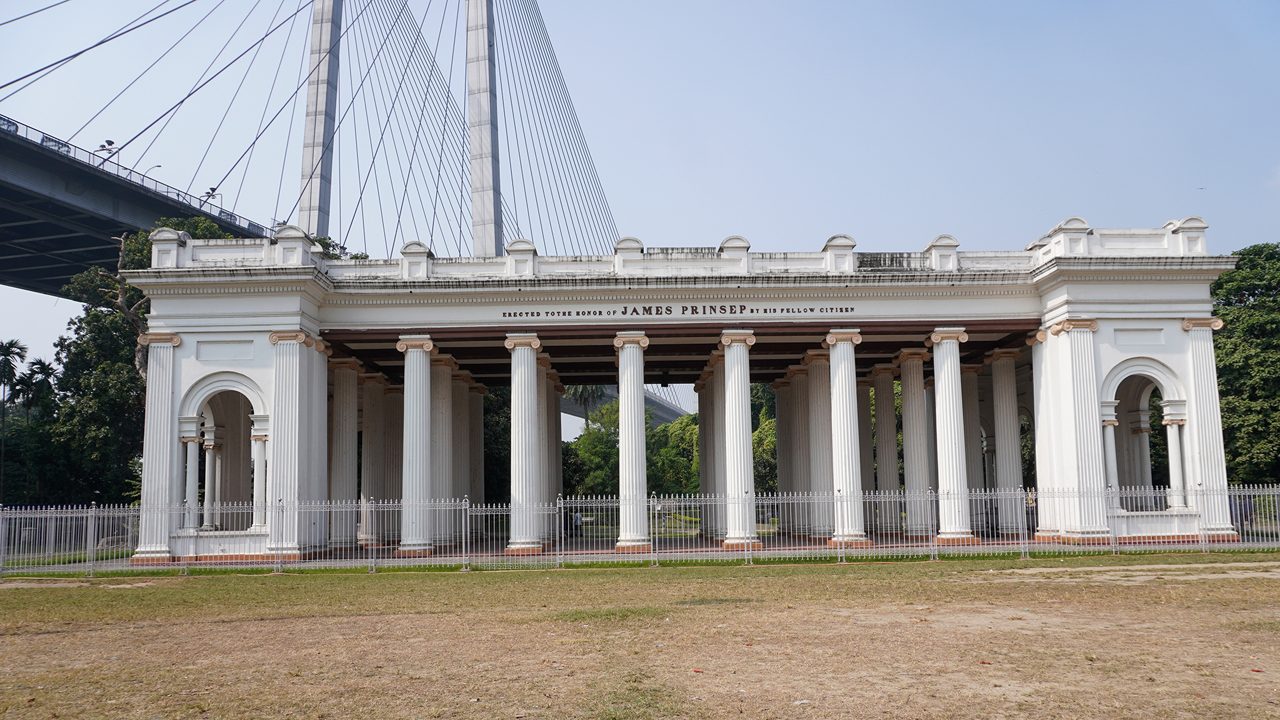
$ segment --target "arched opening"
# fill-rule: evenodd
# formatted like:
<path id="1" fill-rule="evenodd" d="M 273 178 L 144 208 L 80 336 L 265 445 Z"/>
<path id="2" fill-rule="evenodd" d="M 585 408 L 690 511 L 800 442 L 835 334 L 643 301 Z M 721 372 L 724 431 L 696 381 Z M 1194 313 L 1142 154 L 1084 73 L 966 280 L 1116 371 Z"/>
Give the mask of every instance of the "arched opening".
<path id="1" fill-rule="evenodd" d="M 265 467 L 265 463 L 255 463 L 253 451 L 253 407 L 247 396 L 235 390 L 219 390 L 207 398 L 198 411 L 200 451 L 198 456 L 199 468 L 196 476 L 198 483 L 198 529 L 205 531 L 244 531 L 254 524 L 253 497 L 255 464 Z"/>
<path id="2" fill-rule="evenodd" d="M 1166 401 L 1166 392 L 1159 379 L 1144 373 L 1136 373 L 1126 377 L 1119 383 L 1115 395 L 1115 465 L 1121 508 L 1132 511 L 1165 510 L 1168 506 L 1168 495 L 1172 480 L 1167 435 L 1170 431 L 1164 421 L 1175 404 Z"/>

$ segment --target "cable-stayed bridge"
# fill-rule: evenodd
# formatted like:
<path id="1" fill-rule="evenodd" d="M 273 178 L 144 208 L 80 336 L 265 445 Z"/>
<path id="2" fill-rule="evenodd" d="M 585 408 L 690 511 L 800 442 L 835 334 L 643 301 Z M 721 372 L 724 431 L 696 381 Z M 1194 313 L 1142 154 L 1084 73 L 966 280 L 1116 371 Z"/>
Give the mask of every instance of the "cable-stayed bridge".
<path id="1" fill-rule="evenodd" d="M 391 258 L 408 240 L 419 240 L 441 256 L 495 255 L 516 238 L 531 239 L 544 255 L 609 255 L 619 233 L 537 0 L 144 0 L 106 4 L 83 0 L 35 0 L 7 5 L 0 19 L 0 47 L 36 35 L 57 40 L 6 64 L 0 79 L 0 283 L 56 294 L 68 277 L 90 265 L 115 266 L 115 235 L 148 227 L 159 217 L 204 215 L 234 235 L 261 235 L 288 223 L 330 240 L 341 254 Z M 650 388 L 656 418 L 669 419 L 679 413 L 671 389 Z M 51 97 L 74 98 L 73 108 L 48 121 L 41 106 Z"/>

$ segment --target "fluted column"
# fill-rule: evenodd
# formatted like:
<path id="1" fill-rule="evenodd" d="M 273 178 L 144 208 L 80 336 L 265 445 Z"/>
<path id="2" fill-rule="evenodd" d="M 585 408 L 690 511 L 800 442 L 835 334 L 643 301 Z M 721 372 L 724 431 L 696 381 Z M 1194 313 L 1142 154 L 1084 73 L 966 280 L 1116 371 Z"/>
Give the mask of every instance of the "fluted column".
<path id="1" fill-rule="evenodd" d="M 644 351 L 650 342 L 643 332 L 619 332 L 615 338 L 614 345 L 618 353 L 619 435 L 619 477 L 620 529 L 616 546 L 619 551 L 642 552 L 650 549 L 646 492 L 646 464 L 644 386 Z"/>
<path id="2" fill-rule="evenodd" d="M 217 528 L 214 517 L 214 506 L 216 494 L 217 476 L 217 465 L 216 454 L 218 445 L 215 439 L 215 432 L 212 427 L 207 428 L 203 446 L 205 458 L 204 463 L 204 497 L 201 530 L 213 530 Z"/>
<path id="3" fill-rule="evenodd" d="M 148 558 L 164 558 L 170 555 L 169 538 L 171 529 L 179 519 L 170 517 L 170 504 L 176 496 L 174 483 L 180 458 L 177 452 L 178 434 L 174 396 L 174 350 L 181 342 L 179 335 L 168 333 L 147 333 L 139 337 L 138 343 L 148 346 L 143 449 L 139 543 L 135 556 L 142 563 Z"/>
<path id="4" fill-rule="evenodd" d="M 728 461 L 726 455 L 726 433 L 728 427 L 726 421 L 726 376 L 724 364 L 724 357 L 722 352 L 711 357 L 711 365 L 713 392 L 715 403 L 714 413 L 715 417 L 714 427 L 715 433 L 714 446 L 715 460 L 714 493 L 716 500 L 714 505 L 709 506 L 712 533 L 715 538 L 723 539 L 727 532 Z"/>
<path id="5" fill-rule="evenodd" d="M 936 441 L 938 477 L 939 527 L 938 542 L 965 544 L 975 542 L 971 528 L 965 445 L 963 396 L 961 383 L 959 345 L 969 339 L 962 328 L 938 328 L 931 336 L 934 358 Z"/>
<path id="6" fill-rule="evenodd" d="M 805 364 L 809 371 L 807 388 L 809 421 L 808 436 L 810 453 L 808 490 L 817 495 L 810 505 L 810 532 L 814 537 L 825 538 L 832 536 L 834 522 L 833 511 L 833 497 L 834 481 L 833 477 L 832 408 L 830 362 L 826 350 L 806 352 Z"/>
<path id="7" fill-rule="evenodd" d="M 193 529 L 199 527 L 199 454 L 201 443 L 198 436 L 180 438 L 185 450 L 185 495 L 183 528 Z"/>
<path id="8" fill-rule="evenodd" d="M 548 412 L 550 392 L 548 374 L 550 367 L 550 358 L 544 354 L 538 355 L 537 405 L 537 418 L 536 462 L 538 467 L 537 494 L 537 502 L 544 507 L 555 500 L 550 490 L 549 427 L 549 416 Z M 551 519 L 544 510 L 536 514 L 540 537 L 545 542 L 551 540 L 555 529 Z"/>
<path id="9" fill-rule="evenodd" d="M 697 396 L 697 414 L 698 426 L 697 451 L 699 474 L 699 493 L 705 495 L 710 494 L 711 490 L 710 474 L 712 459 L 709 452 L 711 446 L 709 432 L 713 423 L 711 395 L 708 374 L 704 371 L 699 379 L 694 385 L 694 390 Z"/>
<path id="10" fill-rule="evenodd" d="M 1036 499 L 1035 536 L 1040 539 L 1053 539 L 1060 534 L 1060 524 L 1057 518 L 1055 493 L 1059 487 L 1057 457 L 1065 451 L 1060 445 L 1059 429 L 1062 425 L 1059 418 L 1060 410 L 1053 402 L 1055 396 L 1053 384 L 1056 380 L 1057 358 L 1048 343 L 1049 334 L 1042 329 L 1028 334 L 1026 342 L 1031 347 L 1033 404 L 1035 433 Z"/>
<path id="11" fill-rule="evenodd" d="M 1235 539 L 1236 533 L 1230 519 L 1228 490 L 1219 395 L 1212 332 L 1224 326 L 1219 318 L 1186 319 L 1182 326 L 1188 337 L 1190 374 L 1187 433 L 1194 467 L 1188 486 L 1190 504 L 1200 509 L 1204 530 L 1213 539 Z"/>
<path id="12" fill-rule="evenodd" d="M 336 503 L 354 505 L 359 497 L 358 477 L 359 473 L 359 363 L 353 359 L 330 361 L 333 368 L 333 416 L 330 469 L 330 499 Z M 348 507 L 335 511 L 331 521 L 331 535 L 333 544 L 340 546 L 352 545 L 356 540 L 357 514 Z"/>
<path id="13" fill-rule="evenodd" d="M 858 330 L 836 329 L 826 336 L 825 343 L 829 349 L 828 394 L 828 447 L 830 451 L 833 495 L 833 533 L 829 543 L 833 546 L 864 546 L 868 544 L 864 526 L 861 477 L 862 452 L 855 357 L 855 346 L 863 340 Z M 817 371 L 816 362 L 812 367 L 811 374 Z"/>
<path id="14" fill-rule="evenodd" d="M 385 499 L 379 496 L 385 467 L 385 406 L 384 401 L 386 385 L 385 379 L 378 373 L 365 373 L 360 376 L 362 383 L 361 387 L 362 405 L 361 419 L 360 486 L 361 512 L 358 539 L 362 544 L 376 544 L 381 530 L 381 524 L 376 502 Z"/>
<path id="15" fill-rule="evenodd" d="M 432 500 L 453 499 L 453 403 L 452 380 L 457 364 L 452 357 L 445 355 L 436 355 L 430 358 L 430 385 L 433 390 L 430 394 L 431 418 L 430 422 L 431 442 L 431 496 Z M 438 534 L 441 528 L 436 528 Z"/>
<path id="16" fill-rule="evenodd" d="M 777 488 L 779 493 L 789 492 L 791 485 L 793 460 L 790 450 L 790 437 L 793 427 L 793 420 L 791 411 L 792 389 L 789 377 L 777 379 L 771 386 L 775 397 L 775 433 Z"/>
<path id="17" fill-rule="evenodd" d="M 469 406 L 471 417 L 470 426 L 473 430 L 470 439 L 470 463 L 471 475 L 469 497 L 471 504 L 483 504 L 486 498 L 485 487 L 485 465 L 484 398 L 488 393 L 483 385 L 475 384 L 470 387 Z"/>
<path id="18" fill-rule="evenodd" d="M 788 367 L 787 373 L 791 386 L 791 414 L 793 427 L 789 439 L 789 450 L 792 457 L 792 479 L 791 492 L 799 494 L 801 501 L 791 504 L 791 522 L 789 530 L 796 534 L 807 535 L 811 525 L 810 460 L 809 437 L 808 386 L 809 381 L 808 370 L 802 365 Z"/>
<path id="19" fill-rule="evenodd" d="M 404 375 L 404 391 L 401 534 L 398 551 L 400 555 L 417 556 L 430 554 L 433 549 L 433 514 L 430 509 L 432 454 L 431 436 L 432 410 L 432 389 L 431 356 L 434 352 L 434 343 L 428 335 L 401 337 L 396 347 L 405 356 Z M 338 382 L 335 376 L 335 403 Z"/>
<path id="20" fill-rule="evenodd" d="M 1120 483 L 1119 461 L 1116 438 L 1116 428 L 1119 424 L 1116 414 L 1117 402 L 1113 400 L 1102 402 L 1102 419 L 1104 462 L 1106 477 L 1107 505 L 1112 510 L 1119 510 L 1121 506 L 1119 494 Z"/>
<path id="21" fill-rule="evenodd" d="M 724 347 L 724 435 L 727 506 L 727 534 L 724 541 L 725 549 L 738 549 L 759 546 L 755 520 L 754 487 L 750 390 L 749 348 L 756 342 L 751 330 L 725 330 L 721 336 L 721 343 Z"/>
<path id="22" fill-rule="evenodd" d="M 535 554 L 543 551 L 537 523 L 538 485 L 541 476 L 538 427 L 541 423 L 538 411 L 539 377 L 537 352 L 542 345 L 535 334 L 508 334 L 505 345 L 512 355 L 511 369 L 510 474 L 511 491 L 508 554 Z"/>
<path id="23" fill-rule="evenodd" d="M 932 534 L 932 509 L 927 499 L 929 487 L 929 433 L 922 362 L 930 356 L 927 351 L 920 349 L 907 349 L 898 354 L 902 387 L 902 423 L 904 475 L 906 494 L 906 535 L 918 538 L 926 537 Z"/>
<path id="24" fill-rule="evenodd" d="M 864 493 L 874 491 L 875 485 L 874 448 L 872 430 L 872 386 L 869 379 L 862 379 L 857 382 L 857 403 L 860 458 L 860 483 Z"/>
<path id="25" fill-rule="evenodd" d="M 936 492 L 938 488 L 938 469 L 935 390 L 933 378 L 927 377 L 925 381 L 925 410 L 927 433 L 927 449 L 929 488 Z"/>
<path id="26" fill-rule="evenodd" d="M 1186 466 L 1184 459 L 1182 437 L 1184 428 L 1186 423 L 1185 419 L 1165 417 L 1163 423 L 1166 429 L 1169 476 L 1169 508 L 1187 508 L 1187 497 L 1184 470 Z"/>
<path id="27" fill-rule="evenodd" d="M 403 429 L 404 395 L 402 386 L 389 385 L 384 398 L 384 470 L 378 494 L 382 500 L 394 501 L 402 499 L 403 447 L 404 434 Z M 400 517 L 388 517 L 385 522 L 390 525 L 398 526 Z M 384 533 L 395 532 L 391 527 L 384 527 Z"/>
<path id="28" fill-rule="evenodd" d="M 551 434 L 551 448 L 553 455 L 552 465 L 554 494 L 559 495 L 564 494 L 563 469 L 563 450 L 562 405 L 565 389 L 557 373 L 552 389 L 553 393 L 550 397 L 550 413 L 552 421 Z"/>
<path id="29" fill-rule="evenodd" d="M 253 505 L 252 526 L 256 529 L 266 528 L 267 492 L 267 445 L 269 438 L 269 415 L 252 415 L 251 419 L 252 423 L 252 459 L 253 465 L 252 498 Z M 351 524 L 352 532 L 346 536 L 346 541 L 351 542 L 354 538 L 354 524 Z M 350 518 L 355 517 L 349 513 L 336 513 L 346 515 Z"/>
<path id="30" fill-rule="evenodd" d="M 452 476 L 450 498 L 459 499 L 469 493 L 471 472 L 470 465 L 471 454 L 470 449 L 470 439 L 472 432 L 470 425 L 470 373 L 455 373 L 451 387 L 452 397 L 452 435 L 456 448 L 452 458 Z"/>
<path id="31" fill-rule="evenodd" d="M 875 490 L 879 493 L 898 493 L 900 488 L 898 446 L 897 411 L 895 407 L 894 380 L 895 367 L 888 364 L 877 364 L 872 370 L 875 424 L 875 469 L 876 473 Z M 871 521 L 875 530 L 897 530 L 900 522 L 896 503 L 891 503 L 887 497 L 879 495 L 873 507 L 874 516 Z"/>
<path id="32" fill-rule="evenodd" d="M 1096 320 L 1072 318 L 1054 325 L 1050 332 L 1058 346 L 1064 372 L 1058 378 L 1057 396 L 1066 412 L 1064 419 L 1068 424 L 1067 449 L 1064 466 L 1064 477 L 1069 479 L 1066 488 L 1075 496 L 1068 500 L 1059 516 L 1064 534 L 1075 537 L 1101 539 L 1110 535 L 1105 512 L 1105 470 L 1098 391 L 1095 339 L 1098 324 Z"/>
<path id="33" fill-rule="evenodd" d="M 993 414 L 996 456 L 996 486 L 1001 495 L 998 510 L 999 529 L 1002 534 L 1012 535 L 1020 532 L 1025 521 L 1021 518 L 1022 504 L 1014 495 L 1023 486 L 1016 380 L 1016 360 L 1020 354 L 1017 350 L 996 350 L 992 356 L 992 382 Z"/>
<path id="34" fill-rule="evenodd" d="M 984 472 L 984 462 L 982 444 L 982 436 L 979 389 L 979 376 L 983 369 L 984 365 L 961 365 L 961 383 L 963 400 L 964 440 L 967 484 L 970 490 L 983 490 L 988 487 Z"/>

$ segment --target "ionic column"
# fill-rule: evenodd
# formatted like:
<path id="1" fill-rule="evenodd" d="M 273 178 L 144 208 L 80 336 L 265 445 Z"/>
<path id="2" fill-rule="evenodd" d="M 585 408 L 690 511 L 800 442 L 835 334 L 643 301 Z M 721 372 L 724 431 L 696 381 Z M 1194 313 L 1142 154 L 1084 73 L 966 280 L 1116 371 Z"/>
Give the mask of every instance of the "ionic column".
<path id="1" fill-rule="evenodd" d="M 725 467 L 727 499 L 727 534 L 724 541 L 725 549 L 741 549 L 747 547 L 760 547 L 756 530 L 755 516 L 750 385 L 749 348 L 756 342 L 751 330 L 725 330 L 721 336 L 721 343 L 724 347 L 724 426 Z"/>
<path id="2" fill-rule="evenodd" d="M 984 462 L 982 444 L 981 419 L 979 389 L 979 376 L 983 369 L 983 365 L 961 365 L 961 384 L 963 401 L 964 441 L 967 485 L 970 490 L 983 490 L 987 488 L 984 470 Z"/>
<path id="3" fill-rule="evenodd" d="M 1059 363 L 1048 345 L 1048 333 L 1042 329 L 1028 334 L 1026 342 L 1031 348 L 1036 478 L 1036 503 L 1035 534 L 1037 538 L 1052 539 L 1060 534 L 1061 525 L 1058 519 L 1056 499 L 1054 495 L 1059 486 L 1057 458 L 1062 451 L 1058 428 L 1062 425 L 1058 417 L 1058 408 L 1053 404 L 1055 372 Z"/>
<path id="4" fill-rule="evenodd" d="M 557 373 L 550 398 L 552 423 L 551 427 L 553 460 L 552 467 L 554 473 L 553 480 L 554 494 L 559 495 L 564 494 L 563 469 L 563 451 L 562 404 L 566 387 L 561 383 Z"/>
<path id="5" fill-rule="evenodd" d="M 488 393 L 485 387 L 479 384 L 473 384 L 470 389 L 469 405 L 471 417 L 470 426 L 473 430 L 470 440 L 470 464 L 472 476 L 470 483 L 469 499 L 472 504 L 483 504 L 485 500 L 485 479 L 484 442 L 485 438 L 484 427 L 484 398 Z"/>
<path id="6" fill-rule="evenodd" d="M 174 350 L 181 342 L 178 335 L 170 333 L 147 333 L 139 336 L 138 343 L 148 347 L 139 537 L 139 545 L 135 554 L 139 559 L 168 557 L 170 529 L 179 519 L 170 517 L 171 498 L 176 496 L 174 481 L 178 475 L 178 435 L 175 415 L 174 384 L 175 377 Z"/>
<path id="7" fill-rule="evenodd" d="M 402 386 L 389 385 L 384 398 L 385 419 L 384 424 L 384 470 L 378 494 L 381 499 L 391 501 L 401 500 L 403 496 L 402 480 L 403 466 L 403 429 L 404 395 Z M 386 518 L 382 529 L 384 534 L 394 534 L 401 518 L 396 516 Z"/>
<path id="8" fill-rule="evenodd" d="M 433 551 L 433 515 L 428 507 L 431 500 L 432 438 L 432 386 L 431 357 L 435 350 L 433 341 L 428 335 L 401 337 L 396 347 L 405 356 L 404 375 L 404 390 L 401 533 L 398 554 L 411 556 L 426 555 Z M 337 402 L 338 380 L 335 375 L 335 403 Z"/>
<path id="9" fill-rule="evenodd" d="M 431 442 L 431 500 L 453 499 L 453 404 L 452 379 L 458 364 L 450 356 L 433 355 L 430 360 L 430 385 L 434 391 L 430 393 L 431 418 L 430 422 Z"/>
<path id="10" fill-rule="evenodd" d="M 185 450 L 185 501 L 183 527 L 193 529 L 199 527 L 199 516 L 200 512 L 198 491 L 199 483 L 199 453 L 201 445 L 199 436 L 192 436 L 180 438 Z"/>
<path id="11" fill-rule="evenodd" d="M 644 351 L 650 342 L 643 332 L 619 332 L 613 343 L 618 352 L 619 436 L 619 478 L 620 528 L 616 548 L 622 552 L 642 552 L 650 549 L 646 492 L 646 464 L 644 386 Z"/>
<path id="12" fill-rule="evenodd" d="M 1116 416 L 1117 401 L 1103 401 L 1102 408 L 1103 446 L 1106 475 L 1106 484 L 1108 507 L 1114 510 L 1119 510 L 1121 506 L 1119 494 L 1119 466 L 1117 452 L 1116 434 L 1115 429 L 1120 424 Z"/>
<path id="13" fill-rule="evenodd" d="M 790 437 L 793 427 L 793 422 L 791 410 L 792 388 L 789 378 L 785 377 L 777 380 L 771 385 L 775 398 L 776 463 L 777 481 L 777 489 L 780 494 L 790 491 L 793 473 L 792 469 L 793 461 L 790 451 Z M 785 522 L 784 517 L 779 522 Z"/>
<path id="14" fill-rule="evenodd" d="M 811 506 L 811 523 L 810 532 L 814 537 L 827 538 L 832 535 L 834 522 L 831 496 L 834 488 L 833 469 L 831 374 L 828 353 L 824 350 L 806 352 L 805 364 L 808 369 L 808 394 L 810 466 L 809 491 L 818 494 Z"/>
<path id="15" fill-rule="evenodd" d="M 1212 333 L 1224 326 L 1219 318 L 1185 319 L 1182 326 L 1188 337 L 1190 375 L 1187 432 L 1194 467 L 1189 484 L 1191 506 L 1200 507 L 1204 529 L 1216 539 L 1234 538 L 1236 533 L 1230 519 L 1227 478 L 1219 396 Z"/>
<path id="16" fill-rule="evenodd" d="M 216 452 L 217 444 L 215 427 L 208 427 L 205 432 L 205 438 L 203 446 L 205 458 L 204 463 L 204 493 L 202 530 L 210 531 L 216 529 L 216 525 L 214 516 L 215 490 L 217 483 L 217 467 Z"/>
<path id="17" fill-rule="evenodd" d="M 356 504 L 359 498 L 359 403 L 360 397 L 358 360 L 348 359 L 330 361 L 333 368 L 333 420 L 332 427 L 329 490 L 331 500 L 343 506 Z M 331 538 L 334 545 L 346 547 L 355 543 L 358 513 L 348 506 L 335 511 L 331 520 Z"/>
<path id="18" fill-rule="evenodd" d="M 858 394 L 858 420 L 860 459 L 860 483 L 864 493 L 875 491 L 874 448 L 872 430 L 872 388 L 870 379 L 858 380 L 857 386 Z"/>
<path id="19" fill-rule="evenodd" d="M 539 432 L 540 416 L 538 412 L 539 378 L 537 351 L 542 345 L 535 334 L 508 334 L 505 345 L 512 355 L 511 373 L 510 472 L 510 537 L 506 552 L 510 554 L 534 554 L 543 552 L 537 521 L 537 509 L 540 474 Z"/>
<path id="20" fill-rule="evenodd" d="M 897 493 L 900 489 L 897 437 L 897 414 L 894 395 L 894 366 L 887 364 L 879 364 L 872 367 L 872 378 L 874 398 L 875 432 L 875 490 L 879 493 Z M 874 504 L 874 511 L 871 520 L 873 528 L 883 530 L 897 529 L 899 520 L 895 509 L 891 508 L 886 497 L 880 496 Z"/>
<path id="21" fill-rule="evenodd" d="M 1063 533 L 1070 536 L 1103 538 L 1111 535 L 1107 525 L 1104 492 L 1106 485 L 1097 376 L 1097 359 L 1094 336 L 1098 328 L 1097 320 L 1073 318 L 1054 325 L 1049 332 L 1062 365 L 1055 368 L 1059 412 L 1066 410 L 1062 419 L 1068 431 L 1065 436 L 1070 444 L 1062 460 L 1065 490 L 1072 492 L 1075 496 L 1068 500 L 1059 515 Z"/>
<path id="22" fill-rule="evenodd" d="M 906 534 L 918 538 L 928 537 L 932 533 L 931 510 L 927 495 L 930 483 L 929 442 L 929 432 L 922 362 L 930 356 L 924 349 L 906 349 L 898 354 L 902 387 L 902 415 L 903 461 L 906 496 Z"/>
<path id="23" fill-rule="evenodd" d="M 457 446 L 452 458 L 453 473 L 450 498 L 459 499 L 469 494 L 470 489 L 471 467 L 470 437 L 473 433 L 470 423 L 471 416 L 470 407 L 470 394 L 471 377 L 468 372 L 455 373 L 451 388 L 452 397 L 452 436 Z"/>
<path id="24" fill-rule="evenodd" d="M 925 411 L 927 431 L 927 454 L 929 473 L 929 488 L 936 492 L 938 488 L 938 466 L 936 420 L 936 407 L 934 381 L 932 377 L 928 377 L 925 381 Z"/>
<path id="25" fill-rule="evenodd" d="M 959 345 L 969 339 L 962 328 L 938 328 L 930 337 L 933 344 L 935 391 L 936 444 L 939 494 L 939 542 L 968 544 L 975 540 L 971 529 L 965 441 L 963 396 L 961 384 Z"/>
<path id="26" fill-rule="evenodd" d="M 828 382 L 829 423 L 830 431 L 828 438 L 834 495 L 834 523 L 833 534 L 829 542 L 833 546 L 863 546 L 868 545 L 864 526 L 862 492 L 862 434 L 860 430 L 857 381 L 854 348 L 863 339 L 858 331 L 838 329 L 830 332 L 825 339 L 830 359 Z"/>
<path id="27" fill-rule="evenodd" d="M 812 506 L 814 502 L 811 487 L 811 460 L 809 443 L 810 431 L 809 396 L 809 373 L 807 368 L 803 365 L 790 367 L 788 371 L 792 387 L 794 428 L 792 433 L 790 451 L 793 457 L 793 481 L 792 492 L 801 494 L 801 501 L 792 505 L 794 520 L 793 531 L 799 534 L 809 534 L 812 524 Z"/>
<path id="28" fill-rule="evenodd" d="M 548 376 L 550 368 L 550 358 L 544 354 L 539 354 L 537 358 L 538 368 L 538 377 L 536 390 L 537 406 L 537 418 L 536 462 L 538 467 L 537 494 L 537 502 L 544 507 L 555 500 L 550 491 L 549 472 L 549 416 L 548 411 L 550 390 Z M 554 528 L 552 520 L 544 510 L 536 515 L 540 536 L 545 542 L 553 536 Z"/>
<path id="29" fill-rule="evenodd" d="M 704 371 L 699 379 L 694 385 L 694 390 L 697 396 L 698 407 L 697 411 L 698 425 L 697 453 L 699 470 L 699 493 L 705 495 L 710 494 L 711 488 L 710 474 L 712 461 L 710 454 L 711 441 L 709 433 L 713 420 L 712 401 L 708 375 Z"/>
<path id="30" fill-rule="evenodd" d="M 993 414 L 996 456 L 996 485 L 1001 494 L 998 511 L 1000 532 L 1004 534 L 1018 534 L 1025 522 L 1020 516 L 1023 511 L 1022 504 L 1015 494 L 1023 486 L 1016 380 L 1016 360 L 1020 354 L 1017 350 L 996 350 L 992 356 L 992 380 Z"/>
<path id="31" fill-rule="evenodd" d="M 726 420 L 726 377 L 723 354 L 719 353 L 711 357 L 711 366 L 713 390 L 715 401 L 714 444 L 715 462 L 714 491 L 716 502 L 709 507 L 712 532 L 715 538 L 724 538 L 727 532 L 728 465 L 725 436 L 728 426 Z"/>
<path id="32" fill-rule="evenodd" d="M 385 409 L 384 400 L 386 384 L 383 377 L 376 373 L 365 373 L 360 376 L 361 381 L 362 409 L 361 417 L 360 488 L 361 510 L 358 540 L 363 544 L 376 543 L 380 532 L 380 519 L 374 502 L 384 499 L 379 497 L 385 466 Z"/>
<path id="33" fill-rule="evenodd" d="M 252 415 L 251 419 L 252 423 L 251 439 L 252 443 L 253 480 L 252 488 L 253 516 L 252 521 L 254 529 L 266 528 L 267 488 L 267 442 L 269 438 L 268 415 Z M 347 536 L 347 542 L 351 541 L 354 537 L 353 533 Z"/>
<path id="34" fill-rule="evenodd" d="M 1162 421 L 1166 428 L 1167 438 L 1168 463 L 1170 476 L 1169 497 L 1169 504 L 1171 508 L 1187 508 L 1187 495 L 1184 470 L 1185 466 L 1182 445 L 1182 439 L 1183 429 L 1186 423 L 1184 418 L 1166 418 Z"/>

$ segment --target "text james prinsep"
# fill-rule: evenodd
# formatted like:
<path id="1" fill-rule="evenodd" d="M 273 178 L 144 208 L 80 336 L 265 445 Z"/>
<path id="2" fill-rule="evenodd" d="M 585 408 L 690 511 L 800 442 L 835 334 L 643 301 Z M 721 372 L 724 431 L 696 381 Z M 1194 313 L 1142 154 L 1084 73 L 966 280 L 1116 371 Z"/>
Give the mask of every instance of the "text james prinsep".
<path id="1" fill-rule="evenodd" d="M 532 310 L 521 310 L 503 311 L 502 318 L 564 318 L 587 317 L 639 317 L 754 316 L 775 315 L 779 316 L 844 314 L 854 312 L 854 306 L 758 307 L 745 304 L 711 304 L 679 305 L 660 304 L 656 305 L 622 305 L 613 309 L 597 308 L 569 309 L 552 308 Z"/>

